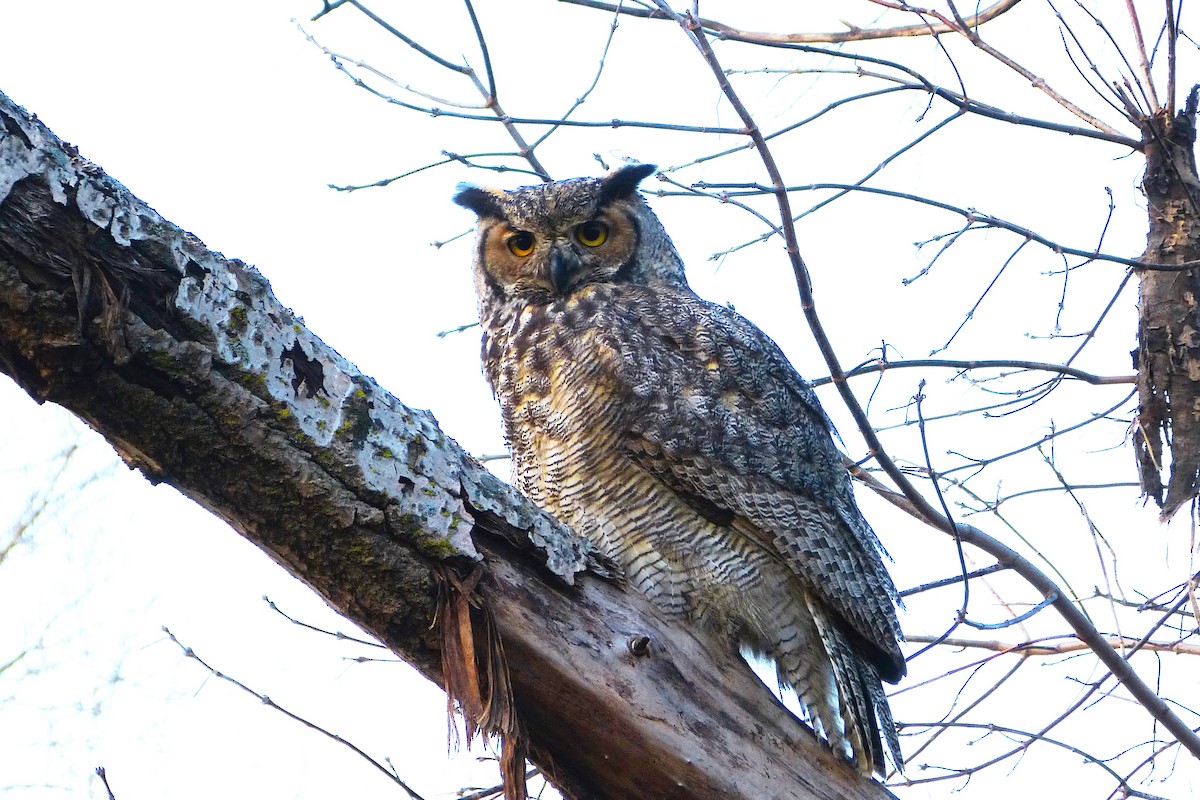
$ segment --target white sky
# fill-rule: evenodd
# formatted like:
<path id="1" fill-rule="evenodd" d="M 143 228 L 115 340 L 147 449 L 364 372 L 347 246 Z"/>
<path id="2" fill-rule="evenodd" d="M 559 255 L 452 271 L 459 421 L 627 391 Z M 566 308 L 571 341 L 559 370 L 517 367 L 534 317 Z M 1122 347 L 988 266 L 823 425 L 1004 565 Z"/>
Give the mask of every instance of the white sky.
<path id="1" fill-rule="evenodd" d="M 501 131 L 403 112 L 354 89 L 288 20 L 313 14 L 318 2 L 0 1 L 0 88 L 165 216 L 225 254 L 255 264 L 312 329 L 406 403 L 433 411 L 445 430 L 476 455 L 501 451 L 497 412 L 478 371 L 476 335 L 434 336 L 475 319 L 467 239 L 436 250 L 428 244 L 466 231 L 471 217 L 448 201 L 458 180 L 515 185 L 525 180 L 453 167 L 429 171 L 386 189 L 340 195 L 325 185 L 377 181 L 436 160 L 441 152 L 505 148 Z M 206 674 L 163 637 L 164 624 L 212 664 L 383 759 L 430 800 L 491 777 L 465 758 L 446 766 L 443 696 L 402 666 L 346 661 L 366 651 L 291 627 L 264 605 L 263 594 L 309 623 L 349 631 L 315 596 L 236 535 L 167 487 L 149 487 L 90 433 L 79 433 L 83 452 L 61 485 L 67 498 L 37 527 L 36 546 L 20 550 L 1 570 L 0 625 L 0 657 L 41 638 L 46 663 L 17 687 L 0 682 L 0 792 L 15 797 L 103 796 L 91 769 L 104 764 L 118 798 L 400 796 L 394 786 L 356 758 Z M 900 283 L 927 263 L 937 244 L 916 252 L 911 242 L 958 228 L 959 220 L 928 216 L 919 228 L 889 205 L 868 200 L 843 202 L 799 225 L 824 317 L 846 366 L 866 359 L 884 337 L 906 357 L 922 357 L 946 339 L 1019 239 L 992 232 L 962 243 L 911 288 Z M 1112 186 L 1119 205 L 1104 249 L 1132 257 L 1144 246 L 1145 216 L 1135 189 L 1141 164 L 1115 147 L 1031 132 L 965 119 L 889 168 L 883 184 L 994 212 L 1081 248 L 1095 245 Z M 776 243 L 759 245 L 714 264 L 706 257 L 758 234 L 746 216 L 705 217 L 707 200 L 652 200 L 676 238 L 700 293 L 736 307 L 771 333 L 808 377 L 825 372 L 796 311 L 795 287 Z M 608 26 L 597 14 L 532 1 L 480 4 L 506 109 L 513 114 L 547 115 L 568 105 L 590 81 Z M 579 118 L 686 119 L 706 124 L 736 125 L 691 46 L 669 27 L 624 23 L 605 77 Z M 854 180 L 903 140 L 925 103 L 913 94 L 838 115 L 779 144 L 778 154 L 792 183 Z M 1025 334 L 1051 331 L 1062 277 L 1044 275 L 1062 264 L 1028 247 L 948 356 L 1054 358 L 1076 342 L 1032 344 Z M 44 464 L 83 428 L 58 409 L 37 407 L 8 382 L 0 383 L 0 519 L 6 523 L 47 479 Z M 1128 491 L 1106 500 L 1101 515 L 1107 536 L 1123 546 L 1122 571 L 1158 591 L 1192 570 L 1186 524 L 1163 529 Z M 562 133 L 543 154 L 557 177 L 599 172 L 591 153 L 671 165 L 716 148 L 712 141 L 605 128 Z M 319 39 L 436 93 L 464 97 L 461 84 L 438 77 L 350 10 L 304 26 Z M 1067 391 L 1044 415 L 932 429 L 932 453 L 992 454 L 1042 434 L 1051 417 L 1067 425 L 1101 403 Z M 954 572 L 951 548 L 866 498 L 864 504 L 894 556 L 901 588 Z M 964 797 L 1007 797 L 1020 790 L 1103 797 L 1111 786 L 1094 770 L 1046 772 L 1037 747 L 1014 772 L 1001 768 L 971 782 Z M 1018 506 L 1013 517 L 1047 536 L 1037 544 L 1048 554 L 1094 581 L 1095 549 L 1077 513 Z M 814 111 L 846 91 L 844 83 L 748 78 L 738 85 L 783 120 Z M 1104 453 L 1123 439 L 1112 424 L 1084 446 L 1062 447 L 1059 465 L 1074 480 L 1134 480 L 1128 452 Z M 453 58 L 465 49 L 460 11 L 379 0 L 377 9 Z M 1126 373 L 1133 340 L 1133 297 L 1126 293 L 1081 366 L 1108 374 Z M 1120 280 L 1120 268 L 1098 264 L 1073 280 L 1064 330 L 1085 329 Z M 841 10 L 821 15 L 801 4 L 760 4 L 738 18 L 748 29 L 834 29 Z M 978 99 L 1067 121 L 1021 82 L 985 66 Z M 966 390 L 915 370 L 890 383 L 875 408 L 900 407 L 926 376 L 929 413 L 959 404 Z M 1035 14 L 996 25 L 1038 65 L 1060 46 L 1041 5 Z M 934 633 L 949 620 L 954 600 L 911 604 L 909 633 Z M 683 180 L 759 180 L 762 172 L 746 159 L 738 167 L 680 173 Z M 1195 769 L 1186 759 L 1172 779 L 1148 791 L 1184 798 Z M 1005 476 L 1009 489 L 1047 485 L 1036 465 Z M 853 454 L 861 448 L 830 390 L 821 391 Z M 1150 725 L 1137 708 L 1124 717 L 1084 718 L 1081 725 Z M 900 701 L 899 719 L 930 718 L 941 714 Z M 76 496 L 72 479 L 95 471 L 105 476 Z M 1004 612 L 987 597 L 976 608 L 981 618 L 998 619 Z M 1193 678 L 1175 696 L 1200 705 L 1200 688 Z M 927 796 L 945 797 L 956 784 L 931 784 Z M 542 33 L 565 18 L 570 36 Z M 1056 673 L 1049 691 L 1073 692 Z M 921 46 L 921 58 L 940 63 L 932 46 Z M 912 433 L 899 431 L 890 441 L 909 446 Z"/>

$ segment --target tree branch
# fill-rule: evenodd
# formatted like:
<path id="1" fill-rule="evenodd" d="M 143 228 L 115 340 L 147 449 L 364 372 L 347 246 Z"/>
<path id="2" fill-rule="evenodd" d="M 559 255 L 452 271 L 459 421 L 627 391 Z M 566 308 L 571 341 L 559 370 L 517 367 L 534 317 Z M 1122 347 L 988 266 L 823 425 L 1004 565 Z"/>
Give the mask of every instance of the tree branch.
<path id="1" fill-rule="evenodd" d="M 983 640 L 923 635 L 907 635 L 906 640 L 913 643 L 935 643 L 949 647 L 982 649 L 1005 654 L 1011 653 L 1024 657 L 1061 655 L 1089 651 L 1090 646 L 1072 637 L 1065 637 L 1066 641 L 1059 643 L 1048 643 L 1042 639 L 1031 642 L 1013 643 L 996 640 Z M 1153 652 L 1165 652 L 1189 655 L 1200 655 L 1200 646 L 1183 644 L 1179 642 L 1144 642 L 1126 637 L 1111 635 L 1107 637 L 1113 647 L 1123 649 L 1137 647 L 1142 650 Z"/>
<path id="2" fill-rule="evenodd" d="M 442 683 L 441 640 L 431 628 L 437 607 L 435 571 L 484 566 L 479 591 L 502 642 L 515 706 L 532 758 L 569 798 L 885 798 L 889 792 L 857 775 L 782 707 L 732 651 L 656 615 L 644 597 L 607 580 L 589 545 L 498 481 L 439 431 L 428 413 L 407 408 L 311 333 L 272 293 L 257 269 L 207 250 L 196 238 L 171 224 L 0 93 L 0 369 L 37 400 L 59 403 L 83 418 L 150 480 L 167 482 L 224 519 L 338 610 L 436 683 Z M 649 649 L 628 645 L 646 636 Z"/>
<path id="3" fill-rule="evenodd" d="M 750 43 L 841 43 L 882 39 L 927 36 L 934 36 L 958 30 L 957 26 L 943 23 L 931 23 L 883 28 L 862 28 L 846 23 L 848 30 L 833 32 L 808 32 L 786 33 L 745 31 L 712 19 L 700 18 L 699 23 L 707 30 L 722 38 L 731 38 Z M 559 0 L 566 3 L 638 17 L 657 19 L 671 19 L 670 15 L 658 10 L 615 5 L 601 0 Z M 1021 0 L 1000 0 L 994 4 L 964 19 L 968 26 L 977 27 L 1000 16 L 1017 5 Z"/>
<path id="4" fill-rule="evenodd" d="M 1092 385 L 1107 385 L 1132 384 L 1136 382 L 1136 375 L 1101 376 L 1064 365 L 1030 361 L 1005 359 L 966 360 L 950 359 L 913 359 L 895 360 L 879 359 L 847 370 L 846 378 L 873 373 L 879 373 L 902 368 L 948 368 L 963 372 L 975 370 L 1010 369 L 1022 371 L 1045 371 L 1082 381 Z M 833 378 L 823 377 L 808 381 L 813 387 L 832 383 Z"/>
<path id="5" fill-rule="evenodd" d="M 882 497 L 918 519 L 959 537 L 962 542 L 974 546 L 995 557 L 1000 565 L 1016 572 L 1045 597 L 1054 597 L 1052 605 L 1074 631 L 1077 638 L 1091 649 L 1109 671 L 1151 715 L 1179 740 L 1182 747 L 1200 759 L 1200 736 L 1186 725 L 1136 672 L 1126 658 L 1118 653 L 1087 617 L 1049 577 L 1017 552 L 972 525 L 929 516 L 907 496 L 890 490 L 864 471 L 858 469 L 855 474 Z"/>

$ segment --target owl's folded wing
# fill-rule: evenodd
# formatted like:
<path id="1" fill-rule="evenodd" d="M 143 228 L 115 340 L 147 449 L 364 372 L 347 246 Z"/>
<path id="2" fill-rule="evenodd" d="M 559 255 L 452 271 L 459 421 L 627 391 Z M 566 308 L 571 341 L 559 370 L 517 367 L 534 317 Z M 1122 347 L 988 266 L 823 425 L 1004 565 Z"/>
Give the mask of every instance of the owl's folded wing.
<path id="1" fill-rule="evenodd" d="M 848 624 L 848 632 L 884 679 L 894 682 L 906 673 L 898 642 L 902 638 L 894 607 L 898 596 L 881 557 L 881 545 L 854 502 L 850 479 L 832 439 L 831 425 L 811 390 L 768 336 L 736 313 L 684 291 L 675 296 L 658 292 L 630 305 L 640 314 L 640 330 L 649 325 L 672 346 L 647 352 L 634 342 L 620 342 L 619 366 L 631 397 L 623 446 L 631 458 L 715 523 L 733 526 L 778 553 L 804 583 Z"/>

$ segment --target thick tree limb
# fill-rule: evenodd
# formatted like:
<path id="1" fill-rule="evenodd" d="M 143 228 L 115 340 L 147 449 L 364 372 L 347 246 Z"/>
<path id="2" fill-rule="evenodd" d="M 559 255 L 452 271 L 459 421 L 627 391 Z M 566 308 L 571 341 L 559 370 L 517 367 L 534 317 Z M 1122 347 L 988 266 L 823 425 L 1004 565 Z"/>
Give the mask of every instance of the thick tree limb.
<path id="1" fill-rule="evenodd" d="M 1134 353 L 1138 376 L 1139 411 L 1133 436 L 1143 494 L 1156 500 L 1164 520 L 1194 502 L 1200 491 L 1200 313 L 1197 309 L 1200 268 L 1174 270 L 1147 270 L 1140 272 L 1138 346 Z M 1142 119 L 1147 166 L 1143 182 L 1151 225 L 1144 259 L 1163 264 L 1191 264 L 1200 254 L 1200 234 L 1195 224 L 1200 203 L 1200 184 L 1194 151 L 1196 137 L 1197 89 L 1192 89 L 1186 109 L 1173 119 L 1164 110 Z"/>
<path id="2" fill-rule="evenodd" d="M 478 589 L 504 646 L 516 710 L 534 761 L 572 798 L 883 798 L 887 790 L 854 774 L 781 707 L 734 654 L 658 617 L 643 598 L 598 575 L 604 569 L 587 544 L 494 478 L 441 433 L 429 414 L 407 408 L 312 334 L 276 300 L 255 268 L 226 259 L 167 221 L 0 93 L 0 368 L 36 399 L 58 403 L 82 417 L 152 481 L 166 481 L 224 519 L 348 617 L 434 681 L 442 683 L 441 640 L 433 628 L 438 573 L 485 567 Z"/>

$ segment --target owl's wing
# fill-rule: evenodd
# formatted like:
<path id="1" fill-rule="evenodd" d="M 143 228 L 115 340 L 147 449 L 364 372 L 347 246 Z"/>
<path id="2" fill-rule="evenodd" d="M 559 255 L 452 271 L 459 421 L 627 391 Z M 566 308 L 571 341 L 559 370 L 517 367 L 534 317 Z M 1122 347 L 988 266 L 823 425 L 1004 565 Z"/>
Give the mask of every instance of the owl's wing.
<path id="1" fill-rule="evenodd" d="M 898 595 L 881 558 L 882 546 L 854 502 L 849 475 L 832 440 L 832 426 L 813 393 L 772 340 L 731 309 L 704 301 L 686 289 L 676 292 L 624 286 L 631 296 L 623 307 L 639 318 L 624 327 L 615 365 L 631 396 L 622 446 L 635 462 L 664 482 L 696 510 L 718 524 L 732 525 L 776 551 L 808 588 L 848 623 L 847 633 L 884 679 L 895 682 L 907 671 L 898 643 L 902 637 L 894 608 Z M 667 345 L 654 347 L 636 340 L 650 330 Z"/>

